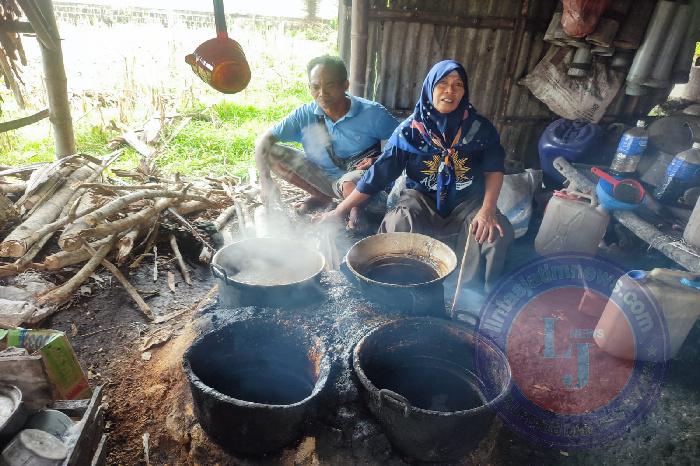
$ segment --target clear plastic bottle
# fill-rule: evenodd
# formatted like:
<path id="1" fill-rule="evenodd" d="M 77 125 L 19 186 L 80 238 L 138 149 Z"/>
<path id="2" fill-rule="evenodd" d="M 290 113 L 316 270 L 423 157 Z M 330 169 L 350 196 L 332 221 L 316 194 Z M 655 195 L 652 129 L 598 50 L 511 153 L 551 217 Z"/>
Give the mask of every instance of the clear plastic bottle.
<path id="1" fill-rule="evenodd" d="M 626 131 L 622 136 L 619 142 L 616 153 L 610 167 L 610 173 L 614 176 L 620 178 L 633 178 L 636 172 L 637 166 L 641 157 L 647 146 L 648 138 L 648 133 L 645 127 L 645 122 L 638 119 L 637 126 Z"/>
<path id="2" fill-rule="evenodd" d="M 653 194 L 656 199 L 663 203 L 671 205 L 675 205 L 679 197 L 689 188 L 700 185 L 700 142 L 694 142 L 691 148 L 680 153 L 675 156 L 667 168 L 665 180 L 656 188 Z"/>

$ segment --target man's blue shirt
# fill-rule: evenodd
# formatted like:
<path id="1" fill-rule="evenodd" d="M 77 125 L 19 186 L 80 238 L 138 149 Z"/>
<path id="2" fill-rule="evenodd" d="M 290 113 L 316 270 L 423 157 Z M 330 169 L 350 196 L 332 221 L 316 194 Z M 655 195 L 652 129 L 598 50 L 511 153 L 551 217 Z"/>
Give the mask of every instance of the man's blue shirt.
<path id="1" fill-rule="evenodd" d="M 282 142 L 298 142 L 302 144 L 306 157 L 325 171 L 330 179 L 336 179 L 346 173 L 332 162 L 325 148 L 327 134 L 331 136 L 334 153 L 341 158 L 347 158 L 362 152 L 378 142 L 389 138 L 399 122 L 379 103 L 346 94 L 351 100 L 351 105 L 347 114 L 334 123 L 315 102 L 305 104 L 294 110 L 271 130 L 273 137 Z M 319 125 L 320 118 L 324 121 L 328 134 Z"/>

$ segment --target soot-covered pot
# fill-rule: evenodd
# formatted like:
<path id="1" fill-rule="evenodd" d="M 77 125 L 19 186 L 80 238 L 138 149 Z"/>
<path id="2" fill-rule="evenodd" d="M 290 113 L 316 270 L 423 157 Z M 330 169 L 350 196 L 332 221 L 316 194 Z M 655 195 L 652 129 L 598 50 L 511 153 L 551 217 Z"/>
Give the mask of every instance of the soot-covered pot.
<path id="1" fill-rule="evenodd" d="M 314 415 L 319 396 L 326 384 L 330 368 L 330 359 L 321 340 L 299 329 L 275 322 L 254 319 L 229 324 L 202 336 L 193 343 L 184 356 L 184 368 L 193 396 L 195 414 L 204 431 L 226 451 L 254 454 L 276 451 L 295 442 L 302 436 L 305 422 Z"/>

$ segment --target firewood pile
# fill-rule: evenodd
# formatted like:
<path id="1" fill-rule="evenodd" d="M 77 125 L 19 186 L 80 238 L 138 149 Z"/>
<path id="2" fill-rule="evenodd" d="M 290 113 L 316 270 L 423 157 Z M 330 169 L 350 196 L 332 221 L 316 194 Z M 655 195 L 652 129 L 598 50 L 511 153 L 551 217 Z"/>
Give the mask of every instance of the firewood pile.
<path id="1" fill-rule="evenodd" d="M 127 291 L 148 319 L 155 318 L 152 311 L 122 271 L 126 267 L 134 269 L 152 254 L 157 239 L 168 242 L 185 282 L 192 284 L 178 244 L 184 236 L 201 248 L 200 261 L 207 263 L 213 254 L 212 234 L 223 230 L 238 218 L 244 219 L 256 207 L 257 189 L 255 183 L 243 183 L 238 179 L 230 176 L 189 181 L 177 175 L 167 177 L 151 172 L 108 169 L 121 153 L 120 149 L 107 156 L 98 158 L 83 154 L 76 154 L 49 164 L 36 164 L 20 167 L 0 167 L 0 281 L 9 283 L 30 271 L 52 277 L 70 277 L 31 296 L 30 314 L 26 305 L 14 324 L 36 324 L 68 302 L 100 266 L 108 270 Z"/>

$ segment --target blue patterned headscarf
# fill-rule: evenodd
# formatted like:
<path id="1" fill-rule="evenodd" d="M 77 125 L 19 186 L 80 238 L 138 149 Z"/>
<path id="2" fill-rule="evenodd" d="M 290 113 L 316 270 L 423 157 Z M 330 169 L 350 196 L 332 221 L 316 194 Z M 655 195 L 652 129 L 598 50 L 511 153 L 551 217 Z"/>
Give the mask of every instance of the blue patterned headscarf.
<path id="1" fill-rule="evenodd" d="M 451 211 L 456 195 L 456 178 L 454 166 L 456 151 L 462 144 L 463 139 L 472 122 L 471 115 L 475 112 L 469 101 L 468 83 L 466 72 L 462 65 L 453 60 L 444 60 L 435 64 L 428 73 L 423 83 L 420 99 L 417 103 L 412 116 L 401 124 L 399 129 L 389 142 L 395 144 L 399 149 L 423 156 L 427 152 L 441 152 L 442 162 L 438 170 L 436 204 L 437 212 L 444 217 Z M 465 93 L 455 110 L 448 114 L 439 113 L 434 107 L 433 92 L 438 82 L 453 71 L 457 71 L 465 84 Z"/>

